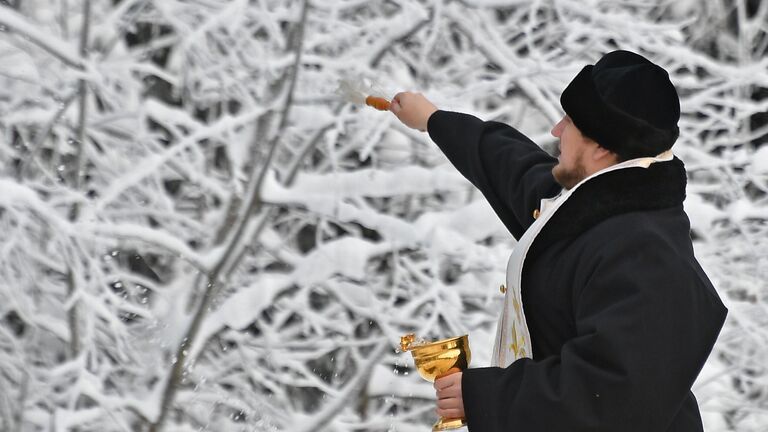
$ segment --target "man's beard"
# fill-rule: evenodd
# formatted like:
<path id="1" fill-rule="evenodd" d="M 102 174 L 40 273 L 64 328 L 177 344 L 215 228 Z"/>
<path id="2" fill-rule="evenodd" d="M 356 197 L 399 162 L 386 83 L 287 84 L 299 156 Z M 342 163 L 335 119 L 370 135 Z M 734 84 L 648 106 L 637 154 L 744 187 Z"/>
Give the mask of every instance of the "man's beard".
<path id="1" fill-rule="evenodd" d="M 556 182 L 566 189 L 568 190 L 572 188 L 587 177 L 586 169 L 581 162 L 581 158 L 579 157 L 574 167 L 570 169 L 567 168 L 560 162 L 552 168 L 552 173 Z"/>

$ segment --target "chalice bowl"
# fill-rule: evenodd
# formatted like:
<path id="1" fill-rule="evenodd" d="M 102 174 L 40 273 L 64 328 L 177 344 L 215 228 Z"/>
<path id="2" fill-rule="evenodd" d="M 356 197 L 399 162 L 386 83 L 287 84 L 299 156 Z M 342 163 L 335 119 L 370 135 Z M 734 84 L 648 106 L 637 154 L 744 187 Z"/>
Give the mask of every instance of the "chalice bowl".
<path id="1" fill-rule="evenodd" d="M 431 342 L 416 342 L 416 337 L 412 333 L 401 337 L 401 348 L 403 352 L 410 351 L 419 375 L 427 381 L 432 382 L 441 377 L 465 370 L 469 365 L 471 358 L 471 354 L 467 335 Z M 433 426 L 432 431 L 441 431 L 459 428 L 466 425 L 465 418 L 441 418 Z"/>

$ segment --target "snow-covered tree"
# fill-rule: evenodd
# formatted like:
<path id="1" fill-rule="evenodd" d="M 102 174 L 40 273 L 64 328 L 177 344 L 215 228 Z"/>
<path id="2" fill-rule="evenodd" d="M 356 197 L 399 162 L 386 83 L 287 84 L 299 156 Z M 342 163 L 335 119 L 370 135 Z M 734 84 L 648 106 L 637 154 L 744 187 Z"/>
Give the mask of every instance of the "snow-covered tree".
<path id="1" fill-rule="evenodd" d="M 583 65 L 618 47 L 641 52 L 669 70 L 682 101 L 681 137 L 674 149 L 690 171 L 686 209 L 691 217 L 697 254 L 730 308 L 729 320 L 696 388 L 708 431 L 763 430 L 768 424 L 768 262 L 768 33 L 768 3 L 750 0 L 521 1 L 517 0 L 112 0 L 5 0 L 0 7 L 0 261 L 0 431 L 123 431 L 274 430 L 295 431 L 426 430 L 434 419 L 433 387 L 416 376 L 409 355 L 396 352 L 399 336 L 409 331 L 430 339 L 470 333 L 474 365 L 487 365 L 507 259 L 514 242 L 479 194 L 450 165 L 425 135 L 403 127 L 391 114 L 353 105 L 337 95 L 338 82 L 344 78 L 388 98 L 401 89 L 424 92 L 441 107 L 513 124 L 548 149 L 554 144 L 549 128 L 562 115 L 558 94 Z"/>

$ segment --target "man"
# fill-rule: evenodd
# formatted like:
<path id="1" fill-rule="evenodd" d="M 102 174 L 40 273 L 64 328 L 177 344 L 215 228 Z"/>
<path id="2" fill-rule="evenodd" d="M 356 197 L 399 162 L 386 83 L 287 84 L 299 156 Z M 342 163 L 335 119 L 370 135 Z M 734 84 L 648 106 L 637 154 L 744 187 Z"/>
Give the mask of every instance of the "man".
<path id="1" fill-rule="evenodd" d="M 471 369 L 436 380 L 438 414 L 447 418 L 466 417 L 470 432 L 644 431 L 675 432 L 703 430 L 700 415 L 691 387 L 710 352 L 726 317 L 726 310 L 693 254 L 689 221 L 683 209 L 686 175 L 683 164 L 670 150 L 678 136 L 679 99 L 666 71 L 638 54 L 615 50 L 581 71 L 560 95 L 565 116 L 551 131 L 559 140 L 560 157 L 554 159 L 514 128 L 461 113 L 441 111 L 419 94 L 401 93 L 394 97 L 390 110 L 407 126 L 426 131 L 455 167 L 481 191 L 518 242 L 509 263 L 505 309 L 499 322 L 493 367 Z M 516 304 L 515 290 L 523 300 L 522 311 Z"/>

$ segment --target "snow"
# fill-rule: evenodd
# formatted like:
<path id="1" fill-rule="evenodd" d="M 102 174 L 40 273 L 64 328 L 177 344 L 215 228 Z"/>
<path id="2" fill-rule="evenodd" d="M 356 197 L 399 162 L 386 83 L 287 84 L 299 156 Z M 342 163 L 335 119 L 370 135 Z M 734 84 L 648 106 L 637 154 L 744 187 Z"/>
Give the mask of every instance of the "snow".
<path id="1" fill-rule="evenodd" d="M 301 279 L 302 283 L 311 284 L 323 282 L 336 275 L 343 276 L 359 280 L 365 279 L 367 263 L 372 256 L 386 250 L 386 246 L 383 247 L 372 242 L 352 237 L 345 237 L 338 240 L 326 243 L 318 247 L 304 258 L 293 273 Z"/>
<path id="2" fill-rule="evenodd" d="M 5 75 L 9 75 L 14 78 L 33 82 L 40 79 L 40 75 L 37 68 L 34 63 L 34 59 L 29 54 L 5 41 L 0 40 L 0 58 L 2 61 L 0 64 L 0 74 Z"/>
<path id="3" fill-rule="evenodd" d="M 333 289 L 341 301 L 348 302 L 358 309 L 367 309 L 372 312 L 379 311 L 382 306 L 373 293 L 364 287 L 355 284 L 343 283 L 338 283 L 333 286 Z"/>
<path id="4" fill-rule="evenodd" d="M 728 218 L 728 214 L 714 206 L 713 204 L 704 200 L 699 194 L 689 193 L 686 197 L 684 204 L 684 208 L 691 222 L 691 228 L 700 235 L 707 236 L 716 221 Z"/>
<path id="5" fill-rule="evenodd" d="M 192 263 L 203 272 L 208 270 L 204 260 L 182 240 L 170 234 L 158 229 L 154 229 L 139 225 L 133 224 L 104 224 L 93 222 L 82 222 L 76 225 L 76 229 L 83 234 L 117 240 L 137 241 L 151 245 L 161 247 L 167 253 L 171 253 L 184 259 Z"/>
<path id="6" fill-rule="evenodd" d="M 333 91 L 344 78 L 387 98 L 403 90 L 422 92 L 439 107 L 510 123 L 540 144 L 551 146 L 550 125 L 562 115 L 558 95 L 577 71 L 615 46 L 641 51 L 667 69 L 681 96 L 680 138 L 674 149 L 689 171 L 686 207 L 694 234 L 696 255 L 731 312 L 722 333 L 694 387 L 707 431 L 766 430 L 768 407 L 765 402 L 768 313 L 768 149 L 763 118 L 768 106 L 759 89 L 768 87 L 768 58 L 764 51 L 768 6 L 737 15 L 715 0 L 670 3 L 470 0 L 459 2 L 327 0 L 310 2 L 306 22 L 301 22 L 303 2 L 227 0 L 90 2 L 90 18 L 83 14 L 83 0 L 27 0 L 0 8 L 0 137 L 0 389 L 0 430 L 134 430 L 164 417 L 163 431 L 429 430 L 435 393 L 413 370 L 408 355 L 393 352 L 402 334 L 415 331 L 429 339 L 469 334 L 474 367 L 487 366 L 501 297 L 498 288 L 514 241 L 481 194 L 455 170 L 426 134 L 405 127 L 392 114 L 345 102 Z M 201 303 L 210 275 L 226 255 L 228 267 L 218 276 L 211 303 Z M 257 212 L 243 216 L 257 183 Z M 187 342 L 188 360 L 180 365 L 175 352 Z M 79 47 L 86 23 L 90 29 L 84 56 Z M 293 69 L 298 41 L 303 46 L 297 75 Z M 79 98 L 80 79 L 88 83 L 84 101 Z M 304 40 L 295 40 L 297 25 L 304 25 Z"/>
<path id="7" fill-rule="evenodd" d="M 216 333 L 226 326 L 235 330 L 242 330 L 258 319 L 263 310 L 273 303 L 275 295 L 287 287 L 293 282 L 293 278 L 279 275 L 265 275 L 248 287 L 244 287 L 228 298 L 205 320 L 201 330 L 200 343 L 194 344 L 190 352 L 190 359 L 195 359 L 210 336 Z"/>
<path id="8" fill-rule="evenodd" d="M 485 200 L 478 199 L 469 204 L 453 211 L 439 212 L 428 212 L 421 215 L 414 224 L 420 232 L 428 233 L 438 228 L 447 229 L 472 242 L 478 241 L 493 235 L 503 236 L 512 239 L 504 226 L 495 214 L 490 206 Z M 447 243 L 446 247 L 456 247 Z"/>
<path id="9" fill-rule="evenodd" d="M 440 169 L 429 169 L 417 166 L 409 166 L 393 170 L 363 169 L 347 172 L 335 172 L 327 174 L 315 174 L 309 173 L 299 176 L 292 187 L 287 189 L 281 186 L 274 176 L 269 177 L 264 187 L 263 192 L 265 199 L 275 203 L 298 202 L 309 197 L 322 197 L 339 201 L 347 198 L 360 196 L 375 197 L 384 197 L 411 194 L 427 194 L 439 191 L 449 191 L 466 187 L 467 183 L 457 172 Z"/>
<path id="10" fill-rule="evenodd" d="M 734 222 L 741 223 L 748 219 L 764 219 L 768 218 L 768 207 L 758 205 L 746 198 L 742 198 L 731 203 L 727 212 L 729 216 Z"/>
<path id="11" fill-rule="evenodd" d="M 754 173 L 761 174 L 768 174 L 768 147 L 761 147 L 755 151 L 755 152 L 752 156 L 751 164 L 750 166 Z"/>
<path id="12" fill-rule="evenodd" d="M 413 368 L 413 361 L 410 357 L 407 362 L 411 367 L 411 372 L 407 375 L 393 373 L 392 368 L 381 365 L 376 365 L 372 373 L 368 386 L 368 393 L 372 396 L 395 396 L 412 398 L 435 399 L 435 393 L 432 384 L 422 379 Z M 400 355 L 411 357 L 410 354 L 404 353 Z"/>
<path id="13" fill-rule="evenodd" d="M 75 52 L 74 48 L 67 43 L 51 35 L 28 20 L 22 15 L 10 8 L 2 8 L 0 11 L 0 24 L 17 33 L 33 41 L 47 51 L 63 60 L 69 64 L 80 69 L 85 69 L 85 62 Z"/>

